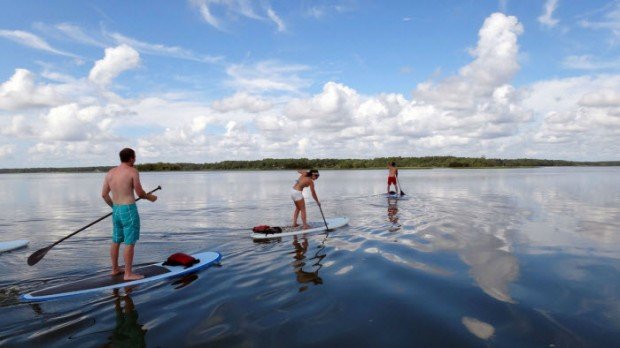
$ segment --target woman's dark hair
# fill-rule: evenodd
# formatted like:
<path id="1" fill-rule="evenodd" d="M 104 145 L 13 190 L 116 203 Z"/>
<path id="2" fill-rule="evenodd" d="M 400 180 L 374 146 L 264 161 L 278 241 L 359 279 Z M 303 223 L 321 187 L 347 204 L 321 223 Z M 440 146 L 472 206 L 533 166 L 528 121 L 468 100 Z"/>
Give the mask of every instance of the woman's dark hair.
<path id="1" fill-rule="evenodd" d="M 319 176 L 319 171 L 316 169 L 312 169 L 310 170 L 306 173 L 306 177 L 312 177 L 310 176 L 315 175 Z"/>
<path id="2" fill-rule="evenodd" d="M 133 158 L 135 158 L 135 153 L 133 149 L 129 148 L 125 148 L 120 151 L 119 155 L 121 162 L 125 163 L 126 162 L 130 161 Z"/>

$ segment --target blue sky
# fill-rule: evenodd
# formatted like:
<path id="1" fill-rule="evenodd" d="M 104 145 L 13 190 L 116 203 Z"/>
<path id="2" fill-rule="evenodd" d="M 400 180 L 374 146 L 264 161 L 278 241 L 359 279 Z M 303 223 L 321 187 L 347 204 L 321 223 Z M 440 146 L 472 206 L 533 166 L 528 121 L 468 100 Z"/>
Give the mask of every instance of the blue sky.
<path id="1" fill-rule="evenodd" d="M 0 118 L 0 168 L 115 164 L 119 149 L 128 146 L 137 149 L 139 161 L 210 162 L 229 159 L 354 157 L 450 155 L 512 158 L 521 157 L 584 160 L 617 160 L 620 147 L 620 2 L 575 0 L 515 1 L 287 1 L 193 0 L 185 1 L 32 1 L 6 2 L 0 17 Z"/>

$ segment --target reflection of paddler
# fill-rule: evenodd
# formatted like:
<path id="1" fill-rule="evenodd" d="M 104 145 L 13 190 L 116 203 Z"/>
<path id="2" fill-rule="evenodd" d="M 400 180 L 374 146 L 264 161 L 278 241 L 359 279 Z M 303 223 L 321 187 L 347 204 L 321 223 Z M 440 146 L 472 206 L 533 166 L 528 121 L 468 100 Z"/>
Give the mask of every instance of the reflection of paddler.
<path id="1" fill-rule="evenodd" d="M 397 200 L 395 199 L 389 199 L 388 202 L 388 208 L 387 210 L 389 222 L 396 223 L 398 222 L 398 211 Z"/>
<path id="2" fill-rule="evenodd" d="M 297 281 L 302 284 L 311 283 L 315 285 L 323 284 L 322 278 L 318 276 L 318 272 L 321 267 L 319 262 L 325 255 L 318 256 L 318 252 L 312 259 L 318 258 L 317 263 L 313 264 L 319 266 L 316 271 L 310 272 L 304 271 L 303 268 L 306 263 L 302 260 L 306 259 L 305 253 L 307 252 L 308 246 L 308 242 L 307 238 L 303 237 L 301 239 L 301 244 L 298 239 L 295 235 L 293 241 L 293 245 L 295 248 L 295 255 L 294 257 L 296 261 L 293 263 L 294 269 L 296 276 Z M 307 286 L 300 287 L 300 291 L 303 291 L 307 289 Z"/>
<path id="3" fill-rule="evenodd" d="M 126 292 L 126 295 L 122 297 L 118 295 L 118 290 L 114 290 L 115 298 L 116 326 L 110 338 L 110 343 L 105 346 L 120 347 L 146 347 L 145 337 L 147 330 L 142 329 L 142 325 L 138 322 L 138 313 L 130 296 Z M 124 309 L 121 305 L 121 297 L 124 302 Z"/>

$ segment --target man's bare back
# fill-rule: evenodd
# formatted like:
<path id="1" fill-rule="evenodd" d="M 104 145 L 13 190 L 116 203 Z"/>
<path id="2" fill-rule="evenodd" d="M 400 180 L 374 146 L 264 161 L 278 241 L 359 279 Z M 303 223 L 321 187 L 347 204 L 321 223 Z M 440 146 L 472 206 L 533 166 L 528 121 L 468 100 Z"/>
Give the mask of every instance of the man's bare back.
<path id="1" fill-rule="evenodd" d="M 112 194 L 112 200 L 113 204 L 131 204 L 135 202 L 134 189 L 137 195 L 142 197 L 145 193 L 141 185 L 138 172 L 135 168 L 124 163 L 121 163 L 120 165 L 112 169 L 107 173 L 104 184 L 104 193 L 106 190 L 106 184 L 108 189 Z"/>

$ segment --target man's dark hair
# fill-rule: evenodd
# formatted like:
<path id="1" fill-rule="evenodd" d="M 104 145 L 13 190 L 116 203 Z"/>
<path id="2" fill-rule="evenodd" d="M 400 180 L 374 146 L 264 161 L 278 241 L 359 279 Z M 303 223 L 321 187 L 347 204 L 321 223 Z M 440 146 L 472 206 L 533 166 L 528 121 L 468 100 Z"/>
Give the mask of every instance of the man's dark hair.
<path id="1" fill-rule="evenodd" d="M 391 162 L 392 167 L 393 166 L 396 166 L 396 162 Z"/>
<path id="2" fill-rule="evenodd" d="M 124 162 L 128 162 L 132 159 L 135 158 L 135 152 L 133 149 L 129 148 L 125 148 L 120 151 L 119 155 L 121 162 L 126 163 Z"/>

